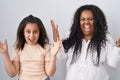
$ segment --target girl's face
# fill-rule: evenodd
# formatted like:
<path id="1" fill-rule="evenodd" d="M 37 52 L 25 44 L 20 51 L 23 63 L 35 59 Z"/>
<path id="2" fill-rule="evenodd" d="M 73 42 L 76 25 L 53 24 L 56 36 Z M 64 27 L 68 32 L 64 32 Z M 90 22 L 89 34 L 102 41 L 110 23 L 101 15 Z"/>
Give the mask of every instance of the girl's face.
<path id="1" fill-rule="evenodd" d="M 92 11 L 88 10 L 83 10 L 80 17 L 80 25 L 85 39 L 89 39 L 88 40 L 92 38 L 94 31 L 94 21 Z"/>
<path id="2" fill-rule="evenodd" d="M 29 23 L 25 26 L 24 33 L 25 39 L 27 44 L 32 45 L 38 44 L 37 43 L 40 35 L 40 31 L 38 25 L 35 23 Z"/>

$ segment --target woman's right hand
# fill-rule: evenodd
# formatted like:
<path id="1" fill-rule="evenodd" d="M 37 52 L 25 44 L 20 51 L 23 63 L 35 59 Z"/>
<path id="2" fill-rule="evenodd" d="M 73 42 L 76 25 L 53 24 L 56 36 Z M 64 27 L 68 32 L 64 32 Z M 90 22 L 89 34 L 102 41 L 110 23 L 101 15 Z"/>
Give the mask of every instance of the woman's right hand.
<path id="1" fill-rule="evenodd" d="M 7 54 L 8 52 L 8 47 L 7 40 L 5 40 L 3 44 L 0 40 L 0 52 L 3 54 Z"/>

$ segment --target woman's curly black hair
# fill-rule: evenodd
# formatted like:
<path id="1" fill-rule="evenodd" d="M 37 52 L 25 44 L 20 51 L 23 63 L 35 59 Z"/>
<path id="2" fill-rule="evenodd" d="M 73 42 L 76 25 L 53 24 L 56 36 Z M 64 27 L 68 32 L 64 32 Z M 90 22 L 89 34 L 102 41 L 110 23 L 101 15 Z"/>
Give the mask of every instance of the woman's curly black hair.
<path id="1" fill-rule="evenodd" d="M 94 30 L 95 28 L 93 36 L 89 44 L 87 51 L 89 50 L 93 51 L 97 51 L 97 59 L 96 57 L 97 64 L 99 64 L 101 49 L 102 46 L 103 48 L 106 44 L 107 38 L 106 40 L 106 35 L 108 27 L 106 21 L 104 14 L 101 9 L 100 10 L 97 6 L 93 5 L 83 5 L 85 6 L 80 6 L 82 7 L 78 8 L 74 15 L 73 23 L 70 30 L 70 34 L 68 38 L 64 40 L 63 39 L 63 44 L 65 51 L 65 52 L 69 52 L 68 51 L 72 46 L 72 48 L 74 47 L 73 57 L 71 62 L 72 64 L 72 62 L 76 57 L 80 55 L 81 50 L 82 46 L 82 39 L 84 38 L 83 33 L 80 26 L 80 17 L 83 10 L 88 10 L 92 11 L 94 19 L 94 25 L 95 23 Z"/>

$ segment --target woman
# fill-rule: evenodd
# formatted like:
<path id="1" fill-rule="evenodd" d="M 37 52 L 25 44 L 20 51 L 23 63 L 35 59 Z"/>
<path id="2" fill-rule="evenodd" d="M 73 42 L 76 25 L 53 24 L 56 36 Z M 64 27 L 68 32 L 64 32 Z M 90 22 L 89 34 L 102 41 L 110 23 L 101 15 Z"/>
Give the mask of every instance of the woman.
<path id="1" fill-rule="evenodd" d="M 108 33 L 108 28 L 106 20 L 104 14 L 101 9 L 94 5 L 84 5 L 77 9 L 77 10 L 75 13 L 72 26 L 71 27 L 69 37 L 64 40 L 63 41 L 63 46 L 65 51 L 68 55 L 67 66 L 67 73 L 66 80 L 109 80 L 109 76 L 105 65 L 107 64 L 108 65 L 112 67 L 116 67 L 118 65 L 120 58 L 119 60 L 120 54 L 120 39 L 119 37 L 115 46 L 112 39 Z M 59 36 L 58 31 L 54 22 L 52 20 L 51 24 L 52 22 L 53 33 L 58 33 L 56 34 L 54 34 L 54 41 L 56 38 L 56 36 Z"/>

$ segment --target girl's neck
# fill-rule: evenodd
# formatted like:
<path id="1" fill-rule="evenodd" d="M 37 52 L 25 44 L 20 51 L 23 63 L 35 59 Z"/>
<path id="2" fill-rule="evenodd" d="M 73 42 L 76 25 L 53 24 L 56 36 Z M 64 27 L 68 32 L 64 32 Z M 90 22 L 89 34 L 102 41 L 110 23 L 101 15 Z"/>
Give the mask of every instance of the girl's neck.
<path id="1" fill-rule="evenodd" d="M 24 43 L 29 46 L 34 46 L 38 44 L 36 43 L 37 44 L 32 44 Z"/>

